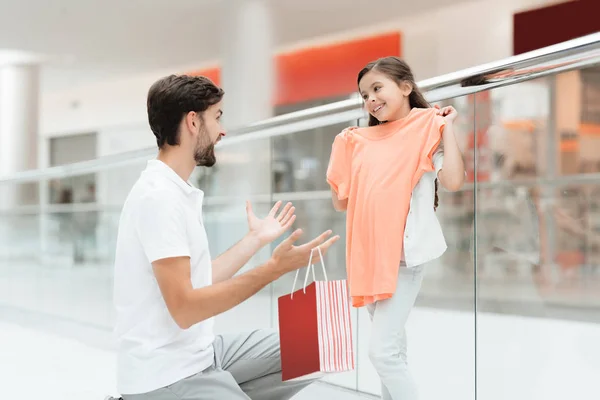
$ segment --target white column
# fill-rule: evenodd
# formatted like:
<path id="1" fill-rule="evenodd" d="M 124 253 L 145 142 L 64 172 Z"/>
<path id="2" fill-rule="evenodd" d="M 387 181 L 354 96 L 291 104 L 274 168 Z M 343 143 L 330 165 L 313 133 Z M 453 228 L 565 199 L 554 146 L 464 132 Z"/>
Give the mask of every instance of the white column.
<path id="1" fill-rule="evenodd" d="M 272 16 L 267 1 L 263 0 L 229 0 L 224 4 L 225 10 L 223 21 L 224 31 L 222 37 L 222 84 L 226 93 L 224 102 L 226 109 L 224 119 L 230 128 L 241 126 L 260 120 L 271 117 L 273 112 L 272 101 L 274 82 L 273 49 Z"/>
<path id="2" fill-rule="evenodd" d="M 37 163 L 39 76 L 39 71 L 37 65 L 0 63 L 0 176 L 5 176 L 21 171 L 36 168 Z M 36 227 L 28 220 L 9 215 L 14 213 L 14 208 L 22 204 L 35 205 L 38 201 L 38 184 L 10 184 L 0 185 L 0 209 L 4 212 L 0 219 L 0 257 L 11 257 L 30 256 L 33 252 L 37 252 L 39 244 L 35 237 Z M 39 228 L 42 228 L 41 218 Z"/>
<path id="3" fill-rule="evenodd" d="M 268 1 L 262 0 L 230 0 L 223 3 L 223 30 L 221 50 L 222 86 L 225 91 L 223 123 L 229 131 L 266 119 L 273 115 L 273 95 L 274 80 L 272 22 Z M 271 148 L 269 139 L 265 139 L 219 149 L 217 167 L 218 177 L 215 183 L 217 187 L 214 191 L 216 195 L 240 197 L 242 199 L 255 195 L 270 194 L 271 184 Z"/>
<path id="4" fill-rule="evenodd" d="M 272 23 L 268 0 L 228 0 L 223 2 L 223 26 L 221 48 L 222 87 L 225 91 L 223 123 L 229 131 L 271 117 L 273 113 L 272 93 L 274 84 Z M 248 231 L 243 200 L 260 195 L 265 196 L 267 201 L 261 203 L 254 201 L 254 211 L 261 216 L 267 215 L 270 205 L 271 183 L 271 147 L 269 138 L 233 146 L 222 147 L 217 153 L 217 164 L 211 172 L 216 172 L 215 188 L 208 193 L 231 198 L 235 201 L 228 206 L 210 207 L 210 213 L 214 216 L 210 240 L 217 245 L 219 253 L 232 245 Z M 235 330 L 244 329 L 246 321 L 250 326 L 271 327 L 273 304 L 268 287 L 263 293 L 217 319 L 217 330 L 227 330 L 230 322 Z M 269 248 L 265 248 L 251 260 L 246 268 L 250 268 L 267 260 L 270 254 Z M 246 315 L 254 315 L 249 320 Z"/>
<path id="5" fill-rule="evenodd" d="M 17 172 L 36 168 L 37 162 L 39 84 L 39 69 L 37 65 L 0 65 L 0 176 L 5 176 Z M 5 206 L 13 206 L 19 204 L 25 199 L 21 196 L 31 196 L 36 194 L 29 190 L 25 191 L 12 187 L 16 190 L 3 190 L 7 197 L 3 197 L 2 202 Z"/>

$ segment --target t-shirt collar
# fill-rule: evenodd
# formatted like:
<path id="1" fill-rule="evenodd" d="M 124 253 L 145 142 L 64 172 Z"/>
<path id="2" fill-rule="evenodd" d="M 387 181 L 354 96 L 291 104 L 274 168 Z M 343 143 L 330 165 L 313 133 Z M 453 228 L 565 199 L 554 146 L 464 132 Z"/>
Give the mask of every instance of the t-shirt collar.
<path id="1" fill-rule="evenodd" d="M 201 190 L 193 186 L 191 182 L 185 181 L 169 166 L 165 163 L 157 159 L 153 159 L 148 161 L 147 165 L 147 169 L 149 170 L 158 172 L 175 183 L 179 187 L 188 195 L 195 194 L 202 194 Z"/>

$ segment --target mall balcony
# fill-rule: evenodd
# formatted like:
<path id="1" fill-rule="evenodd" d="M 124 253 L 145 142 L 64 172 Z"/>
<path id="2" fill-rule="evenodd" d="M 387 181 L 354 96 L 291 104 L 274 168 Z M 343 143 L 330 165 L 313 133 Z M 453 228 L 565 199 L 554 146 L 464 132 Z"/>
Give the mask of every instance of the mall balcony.
<path id="1" fill-rule="evenodd" d="M 463 53 L 455 43 L 451 54 L 437 38 L 442 31 L 463 44 L 471 38 L 468 30 L 449 31 L 447 18 L 434 11 L 423 12 L 443 25 L 421 32 L 421 10 L 414 10 L 405 34 L 391 30 L 354 39 L 284 49 L 273 60 L 275 34 L 265 28 L 282 13 L 296 12 L 298 18 L 322 6 L 321 20 L 340 10 L 340 19 L 364 18 L 336 0 L 329 6 L 310 0 L 302 7 L 293 2 L 236 1 L 242 8 L 228 10 L 222 68 L 208 63 L 205 69 L 163 47 L 166 53 L 149 74 L 136 71 L 142 57 L 108 80 L 102 73 L 84 79 L 56 58 L 16 52 L 3 53 L 12 60 L 0 64 L 0 353 L 3 399 L 98 399 L 117 394 L 113 291 L 113 266 L 120 213 L 126 196 L 148 161 L 157 157 L 156 143 L 146 121 L 145 96 L 151 82 L 171 72 L 208 76 L 226 89 L 224 123 L 232 128 L 216 148 L 217 164 L 211 168 L 197 167 L 190 180 L 204 191 L 204 221 L 212 254 L 221 254 L 247 232 L 245 201 L 250 199 L 257 215 L 265 215 L 277 200 L 294 202 L 297 218 L 294 225 L 311 238 L 330 228 L 342 238 L 325 257 L 328 279 L 346 279 L 346 214 L 334 211 L 325 177 L 333 139 L 347 126 L 367 126 L 368 116 L 356 91 L 356 74 L 369 60 L 392 54 L 414 61 L 419 87 L 433 106 L 452 106 L 458 111 L 455 130 L 466 168 L 466 183 L 454 193 L 440 188 L 437 214 L 449 247 L 442 257 L 428 264 L 422 288 L 408 322 L 410 365 L 423 400 L 599 399 L 600 363 L 600 33 L 585 34 L 569 40 L 505 54 L 489 49 L 486 24 L 495 23 L 487 13 L 475 24 L 484 37 Z M 372 399 L 381 396 L 380 381 L 369 359 L 370 321 L 365 308 L 350 309 L 356 369 L 326 376 L 294 399 Z M 295 275 L 290 272 L 238 306 L 216 317 L 216 333 L 279 328 L 278 298 L 290 293 Z M 467 7 L 481 11 L 495 2 L 460 2 L 445 11 L 458 18 Z M 266 262 L 277 242 L 261 250 L 239 273 Z M 179 13 L 188 10 L 189 2 L 175 1 Z M 501 12 L 513 18 L 518 7 L 514 6 Z M 335 34 L 331 32 L 310 32 L 315 37 Z M 282 30 L 296 33 L 299 23 Z M 67 1 L 66 13 L 78 7 Z M 316 281 L 326 279 L 317 267 Z M 248 67 L 243 60 L 261 59 Z M 14 34 L 27 34 L 12 24 Z M 193 63 L 190 69 L 171 67 Z M 104 9 L 101 18 L 113 16 Z M 111 47 L 119 40 L 108 37 Z"/>

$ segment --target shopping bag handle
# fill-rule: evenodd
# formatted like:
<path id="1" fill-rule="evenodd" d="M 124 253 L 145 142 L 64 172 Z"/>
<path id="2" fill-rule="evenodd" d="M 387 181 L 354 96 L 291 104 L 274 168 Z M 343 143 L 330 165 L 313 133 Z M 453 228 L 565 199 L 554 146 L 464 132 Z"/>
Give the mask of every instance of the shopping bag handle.
<path id="1" fill-rule="evenodd" d="M 306 293 L 306 288 L 308 280 L 309 270 L 310 272 L 312 269 L 313 281 L 316 281 L 314 266 L 312 263 L 313 253 L 315 249 L 318 251 L 320 258 L 322 268 L 325 281 L 328 281 L 322 253 L 320 247 L 312 248 L 309 258 L 306 275 L 305 276 L 303 292 Z M 291 298 L 293 299 L 293 294 L 295 290 L 295 285 L 300 272 L 299 268 L 296 272 L 294 281 L 291 294 Z"/>

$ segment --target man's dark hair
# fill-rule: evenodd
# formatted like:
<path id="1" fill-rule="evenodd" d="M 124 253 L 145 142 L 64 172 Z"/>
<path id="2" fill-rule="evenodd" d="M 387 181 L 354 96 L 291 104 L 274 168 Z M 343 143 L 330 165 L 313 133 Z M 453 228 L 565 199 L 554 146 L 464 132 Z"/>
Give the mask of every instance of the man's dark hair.
<path id="1" fill-rule="evenodd" d="M 174 146 L 179 144 L 179 127 L 183 117 L 191 111 L 201 113 L 205 111 L 211 106 L 218 103 L 223 97 L 224 91 L 213 83 L 210 79 L 200 76 L 170 75 L 154 83 L 149 90 L 147 100 L 147 110 L 150 127 L 155 136 L 159 148 L 163 148 L 165 144 Z"/>

